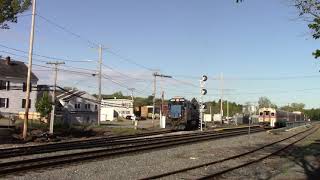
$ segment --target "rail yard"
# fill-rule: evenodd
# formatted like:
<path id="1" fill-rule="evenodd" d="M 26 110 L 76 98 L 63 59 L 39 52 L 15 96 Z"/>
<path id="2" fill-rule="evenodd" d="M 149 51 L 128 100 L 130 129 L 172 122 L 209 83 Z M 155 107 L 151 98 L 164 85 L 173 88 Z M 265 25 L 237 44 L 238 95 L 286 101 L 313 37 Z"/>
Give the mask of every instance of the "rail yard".
<path id="1" fill-rule="evenodd" d="M 179 133 L 163 132 L 156 134 L 152 134 L 135 137 L 116 137 L 107 139 L 93 140 L 74 143 L 57 143 L 46 145 L 31 146 L 7 149 L 1 149 L 0 154 L 1 155 L 0 172 L 2 177 L 17 179 L 35 177 L 40 179 L 50 174 L 50 179 L 61 178 L 71 178 L 73 179 L 84 178 L 89 175 L 93 179 L 99 179 L 103 176 L 124 179 L 209 179 L 227 176 L 235 170 L 242 169 L 252 164 L 258 163 L 271 157 L 276 156 L 286 150 L 290 151 L 290 147 L 318 132 L 319 124 L 312 124 L 298 127 L 289 131 L 280 131 L 272 132 L 272 130 L 267 131 L 257 126 L 251 128 L 251 133 L 249 137 L 247 127 L 215 131 L 205 132 Z M 100 172 L 96 174 L 87 174 L 86 168 L 92 169 L 95 166 Z M 19 174 L 24 174 L 24 177 L 20 177 Z M 79 173 L 71 173 L 73 171 Z"/>
<path id="2" fill-rule="evenodd" d="M 223 0 L 138 0 L 109 0 L 97 1 L 61 0 L 51 1 L 29 0 L 0 0 L 0 179 L 25 180 L 151 180 L 155 179 L 168 180 L 209 180 L 214 179 L 247 180 L 316 180 L 320 179 L 320 90 L 319 60 L 320 51 L 318 42 L 320 38 L 320 0 L 271 0 L 267 1 Z"/>

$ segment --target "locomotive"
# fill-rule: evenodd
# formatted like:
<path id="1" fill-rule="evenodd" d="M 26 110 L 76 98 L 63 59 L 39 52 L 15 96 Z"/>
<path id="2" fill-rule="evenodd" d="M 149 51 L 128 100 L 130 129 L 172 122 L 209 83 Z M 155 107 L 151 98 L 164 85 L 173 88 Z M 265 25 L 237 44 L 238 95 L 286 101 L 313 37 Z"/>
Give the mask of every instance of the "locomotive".
<path id="1" fill-rule="evenodd" d="M 171 129 L 174 130 L 194 130 L 198 128 L 199 124 L 199 107 L 198 102 L 194 99 L 190 101 L 182 97 L 174 97 L 169 100 L 168 105 L 168 113 L 166 119 L 166 127 Z"/>
<path id="2" fill-rule="evenodd" d="M 259 123 L 261 126 L 275 128 L 285 127 L 288 124 L 286 123 L 303 122 L 305 121 L 304 113 L 297 111 L 293 112 L 289 112 L 275 109 L 273 108 L 260 108 L 259 111 Z"/>

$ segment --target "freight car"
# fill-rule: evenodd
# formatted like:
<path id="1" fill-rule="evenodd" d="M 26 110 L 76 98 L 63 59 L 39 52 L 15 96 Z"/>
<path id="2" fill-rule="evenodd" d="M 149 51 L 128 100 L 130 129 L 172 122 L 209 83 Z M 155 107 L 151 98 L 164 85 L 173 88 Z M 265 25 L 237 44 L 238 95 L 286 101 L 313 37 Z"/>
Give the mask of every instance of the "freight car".
<path id="1" fill-rule="evenodd" d="M 305 121 L 304 113 L 296 111 L 294 112 L 290 112 L 274 109 L 276 108 L 260 108 L 259 111 L 259 123 L 261 126 L 274 128 L 285 127 L 288 123 L 301 122 Z"/>
<path id="2" fill-rule="evenodd" d="M 166 127 L 175 130 L 194 130 L 198 128 L 199 124 L 199 106 L 197 101 L 196 100 L 190 101 L 182 97 L 175 97 L 171 99 L 170 99 L 168 103 L 168 112 L 166 118 Z"/>

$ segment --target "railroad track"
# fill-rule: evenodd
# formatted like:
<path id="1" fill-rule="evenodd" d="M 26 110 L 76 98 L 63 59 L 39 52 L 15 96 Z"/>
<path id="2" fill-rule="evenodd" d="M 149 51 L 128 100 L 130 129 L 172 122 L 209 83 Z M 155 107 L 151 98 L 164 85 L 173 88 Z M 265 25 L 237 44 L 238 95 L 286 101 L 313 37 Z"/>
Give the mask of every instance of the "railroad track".
<path id="1" fill-rule="evenodd" d="M 151 136 L 165 134 L 172 132 L 173 131 L 162 131 L 158 132 L 146 133 L 134 135 L 119 136 L 103 138 L 99 138 L 95 139 L 78 141 L 67 142 L 48 144 L 32 146 L 28 146 L 13 148 L 0 149 L 0 160 L 5 158 L 21 156 L 37 154 L 50 153 L 52 152 L 63 151 L 81 149 L 101 148 L 105 148 L 115 146 L 119 146 L 128 144 L 133 143 L 144 142 L 149 140 Z M 171 135 L 167 139 L 173 138 L 184 137 L 190 137 L 195 135 L 195 132 L 190 134 L 183 134 Z M 217 133 L 214 131 L 207 132 L 202 132 L 202 134 L 210 134 Z M 150 140 L 156 140 L 161 139 L 161 137 L 155 137 Z M 240 130 L 245 128 L 241 128 L 239 129 L 235 129 L 232 131 Z M 231 132 L 232 130 L 229 129 L 225 132 Z M 261 129 L 257 127 L 253 127 L 256 129 Z"/>
<path id="2" fill-rule="evenodd" d="M 106 143 L 128 139 L 144 137 L 165 134 L 174 132 L 171 130 L 163 130 L 165 131 L 160 131 L 145 133 L 130 135 L 117 136 L 105 137 L 101 137 L 92 139 L 82 140 L 78 140 L 66 142 L 61 142 L 48 144 L 36 145 L 27 146 L 11 148 L 0 149 L 0 159 L 11 157 L 15 157 L 19 156 L 35 154 L 47 153 L 61 151 L 80 149 L 86 148 L 87 149 L 106 146 L 107 145 Z"/>
<path id="3" fill-rule="evenodd" d="M 142 180 L 157 179 L 162 178 L 175 179 L 179 178 L 180 179 L 197 179 L 201 180 L 208 179 L 214 179 L 219 177 L 222 175 L 237 169 L 259 162 L 284 150 L 298 142 L 304 139 L 315 132 L 320 128 L 318 127 L 316 128 L 311 128 L 307 130 L 298 133 L 286 138 L 280 140 L 263 146 L 247 152 L 233 156 L 227 158 L 206 163 L 191 167 L 161 174 L 140 179 Z M 293 141 L 275 150 L 269 152 L 265 152 L 266 148 L 270 148 L 283 142 L 287 141 L 292 139 Z M 237 159 L 243 159 L 243 161 L 234 166 L 231 166 L 226 163 Z M 203 175 L 199 176 L 196 175 Z"/>
<path id="4" fill-rule="evenodd" d="M 22 171 L 40 168 L 55 166 L 60 166 L 63 164 L 73 163 L 88 160 L 108 157 L 138 152 L 156 149 L 159 148 L 170 147 L 183 144 L 192 143 L 208 140 L 216 139 L 234 136 L 246 134 L 249 132 L 246 130 L 236 130 L 238 131 L 218 132 L 198 133 L 179 135 L 158 137 L 142 139 L 134 139 L 129 143 L 125 140 L 126 144 L 121 144 L 121 146 L 110 146 L 109 148 L 105 148 L 97 150 L 68 154 L 51 156 L 44 157 L 31 159 L 13 161 L 0 163 L 0 174 L 2 175 L 14 173 L 20 171 Z M 263 129 L 257 128 L 252 129 L 252 133 L 264 131 Z"/>

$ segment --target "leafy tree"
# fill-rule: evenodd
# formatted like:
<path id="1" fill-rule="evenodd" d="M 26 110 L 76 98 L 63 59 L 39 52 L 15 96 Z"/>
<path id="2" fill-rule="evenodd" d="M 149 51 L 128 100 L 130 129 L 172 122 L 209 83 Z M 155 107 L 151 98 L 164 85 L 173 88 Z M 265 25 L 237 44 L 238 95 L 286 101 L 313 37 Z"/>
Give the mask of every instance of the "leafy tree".
<path id="1" fill-rule="evenodd" d="M 52 109 L 52 103 L 49 96 L 47 92 L 45 92 L 41 98 L 36 102 L 36 108 L 37 112 L 39 112 L 42 118 L 43 117 L 48 117 L 48 116 L 50 113 Z"/>
<path id="2" fill-rule="evenodd" d="M 320 118 L 320 111 L 319 107 L 318 109 L 311 108 L 313 109 L 308 109 L 304 111 L 306 112 L 304 112 L 307 116 L 309 118 L 312 120 L 318 120 L 319 122 Z"/>
<path id="3" fill-rule="evenodd" d="M 17 15 L 27 10 L 31 5 L 31 0 L 0 0 L 0 28 L 4 29 L 8 29 L 9 27 L 7 23 L 8 22 L 18 23 L 17 22 Z"/>
<path id="4" fill-rule="evenodd" d="M 271 101 L 266 97 L 260 97 L 258 101 L 259 108 L 270 107 L 271 107 Z"/>
<path id="5" fill-rule="evenodd" d="M 205 103 L 207 107 L 207 113 L 210 113 L 210 106 L 211 108 L 211 113 L 214 114 L 219 114 L 220 112 L 221 101 L 219 100 L 218 102 L 214 101 Z M 242 105 L 234 102 L 229 102 L 229 116 L 232 116 L 236 114 L 237 113 L 241 113 L 242 111 Z M 224 114 L 226 117 L 227 113 L 227 102 L 224 101 L 223 104 L 223 108 Z"/>
<path id="6" fill-rule="evenodd" d="M 277 108 L 277 105 L 273 104 L 270 100 L 269 98 L 265 97 L 260 97 L 258 101 L 258 104 L 259 108 L 264 108 L 264 107 L 268 108 L 269 107 L 273 108 Z"/>
<path id="7" fill-rule="evenodd" d="M 298 8 L 299 12 L 299 16 L 304 18 L 308 23 L 309 21 L 308 28 L 311 30 L 312 36 L 315 39 L 319 39 L 320 37 L 320 0 L 295 0 L 295 6 Z M 320 57 L 320 50 L 318 49 L 313 52 L 314 57 L 316 58 Z"/>
<path id="8" fill-rule="evenodd" d="M 285 111 L 293 112 L 294 111 L 299 111 L 303 112 L 305 107 L 305 104 L 301 103 L 291 103 L 291 105 L 284 106 L 279 109 L 281 109 Z"/>

